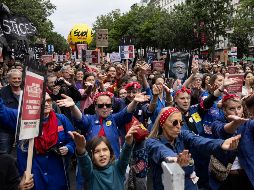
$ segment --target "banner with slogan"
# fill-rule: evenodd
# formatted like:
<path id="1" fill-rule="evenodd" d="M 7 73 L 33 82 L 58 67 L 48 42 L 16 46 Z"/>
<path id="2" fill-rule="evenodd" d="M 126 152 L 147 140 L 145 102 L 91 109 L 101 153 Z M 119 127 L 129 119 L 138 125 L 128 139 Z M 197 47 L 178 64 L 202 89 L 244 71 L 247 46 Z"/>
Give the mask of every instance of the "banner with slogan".
<path id="1" fill-rule="evenodd" d="M 48 63 L 53 61 L 53 55 L 42 55 L 41 60 L 42 58 L 42 63 L 45 65 Z"/>
<path id="2" fill-rule="evenodd" d="M 242 95 L 242 88 L 244 80 L 244 74 L 230 74 L 229 73 L 228 78 L 232 78 L 237 80 L 238 81 L 234 84 L 230 85 L 226 87 L 227 92 L 231 94 L 237 94 L 240 98 Z"/>
<path id="3" fill-rule="evenodd" d="M 76 57 L 77 59 L 81 59 L 82 57 L 82 50 L 87 50 L 87 44 L 76 44 Z"/>
<path id="4" fill-rule="evenodd" d="M 28 53 L 29 49 L 29 38 L 37 34 L 37 30 L 33 23 L 31 22 L 25 17 L 17 15 L 5 15 L 0 19 L 1 21 L 0 38 L 0 42 L 5 46 L 7 47 L 7 51 L 14 50 L 14 55 L 16 59 L 23 59 L 26 54 Z"/>
<path id="5" fill-rule="evenodd" d="M 109 54 L 111 55 L 109 55 L 111 63 L 117 62 L 121 62 L 121 57 L 119 53 L 115 52 L 111 53 Z"/>
<path id="6" fill-rule="evenodd" d="M 98 51 L 94 50 L 82 50 L 82 61 L 85 62 L 92 63 L 97 64 L 95 63 L 100 63 L 100 53 Z"/>
<path id="7" fill-rule="evenodd" d="M 35 60 L 38 61 L 42 58 L 40 57 L 46 53 L 46 51 L 45 46 L 42 44 L 33 44 L 32 46 L 31 44 L 29 48 L 32 52 L 33 50 L 33 55 Z"/>
<path id="8" fill-rule="evenodd" d="M 170 55 L 170 59 L 168 64 L 167 65 L 168 69 L 168 73 L 169 74 L 165 73 L 166 75 L 165 76 L 176 78 L 184 81 L 185 80 L 187 79 L 188 75 L 189 64 L 191 60 L 190 61 L 191 57 L 190 54 L 185 52 L 171 52 Z M 165 70 L 167 70 L 166 67 Z"/>
<path id="9" fill-rule="evenodd" d="M 44 77 L 41 76 L 29 71 L 26 72 L 26 73 L 24 89 L 23 94 L 23 98 L 21 110 L 20 121 L 20 127 L 19 140 L 28 139 L 30 139 L 38 136 L 39 135 L 40 127 L 39 129 L 40 124 L 41 112 L 44 107 L 43 100 L 43 89 Z"/>
<path id="10" fill-rule="evenodd" d="M 123 59 L 131 59 L 135 58 L 134 45 L 129 45 L 125 46 L 119 46 L 119 52 L 122 60 Z"/>
<path id="11" fill-rule="evenodd" d="M 108 47 L 108 29 L 97 29 L 96 32 L 96 47 Z"/>
<path id="12" fill-rule="evenodd" d="M 164 72 L 165 71 L 164 68 L 164 61 L 154 61 L 152 62 L 153 66 L 153 70 L 155 71 Z"/>

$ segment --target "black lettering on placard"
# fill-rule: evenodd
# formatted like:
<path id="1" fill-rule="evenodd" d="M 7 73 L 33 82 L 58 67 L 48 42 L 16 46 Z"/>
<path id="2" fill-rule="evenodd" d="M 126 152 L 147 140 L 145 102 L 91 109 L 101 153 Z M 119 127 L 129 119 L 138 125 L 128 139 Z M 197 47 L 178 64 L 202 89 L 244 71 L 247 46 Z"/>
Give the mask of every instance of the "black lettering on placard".
<path id="1" fill-rule="evenodd" d="M 74 36 L 78 36 L 79 37 L 80 36 L 80 32 L 77 28 L 74 32 Z"/>
<path id="2" fill-rule="evenodd" d="M 88 33 L 88 29 L 87 31 L 79 31 L 77 28 L 74 32 L 74 36 L 81 37 L 87 37 Z"/>
<path id="3" fill-rule="evenodd" d="M 80 35 L 83 37 L 86 36 L 87 38 L 88 31 L 89 30 L 85 31 L 82 31 Z"/>
<path id="4" fill-rule="evenodd" d="M 108 39 L 108 35 L 106 34 L 99 34 L 98 36 L 98 40 L 107 40 Z"/>

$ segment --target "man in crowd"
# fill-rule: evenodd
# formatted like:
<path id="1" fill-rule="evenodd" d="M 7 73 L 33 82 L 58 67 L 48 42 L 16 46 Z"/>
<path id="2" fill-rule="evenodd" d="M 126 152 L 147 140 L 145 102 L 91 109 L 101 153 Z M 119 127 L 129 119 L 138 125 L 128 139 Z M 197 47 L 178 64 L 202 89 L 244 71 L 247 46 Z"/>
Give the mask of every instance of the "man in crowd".
<path id="1" fill-rule="evenodd" d="M 9 85 L 8 85 L 4 87 L 0 90 L 0 97 L 2 98 L 3 102 L 7 107 L 17 109 L 19 105 L 19 100 L 21 89 L 22 73 L 17 69 L 11 69 L 7 74 L 7 78 Z M 0 151 L 2 151 L 6 153 L 11 153 L 13 144 L 14 143 L 15 135 L 7 130 L 2 128 L 0 128 Z"/>

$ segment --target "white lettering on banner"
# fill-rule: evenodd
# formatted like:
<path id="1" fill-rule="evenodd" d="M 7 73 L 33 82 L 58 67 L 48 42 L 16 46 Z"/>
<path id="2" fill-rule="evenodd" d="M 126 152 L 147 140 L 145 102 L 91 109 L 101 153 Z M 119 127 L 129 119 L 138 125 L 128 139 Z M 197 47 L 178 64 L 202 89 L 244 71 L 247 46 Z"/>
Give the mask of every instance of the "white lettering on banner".
<path id="1" fill-rule="evenodd" d="M 32 115 L 34 115 L 38 114 L 38 111 L 40 110 L 28 110 L 28 113 Z"/>
<path id="2" fill-rule="evenodd" d="M 40 101 L 38 100 L 27 100 L 27 103 L 32 104 L 40 105 Z"/>
<path id="3" fill-rule="evenodd" d="M 27 86 L 28 96 L 33 97 L 40 98 L 41 89 L 39 85 L 39 84 L 32 83 L 32 86 Z"/>
<path id="4" fill-rule="evenodd" d="M 27 34 L 30 35 L 34 33 L 35 33 L 36 29 L 33 25 L 32 23 L 18 23 L 14 20 L 8 20 L 4 19 L 3 22 L 3 32 L 8 35 L 12 33 L 14 33 L 18 35 L 19 36 L 26 36 Z"/>

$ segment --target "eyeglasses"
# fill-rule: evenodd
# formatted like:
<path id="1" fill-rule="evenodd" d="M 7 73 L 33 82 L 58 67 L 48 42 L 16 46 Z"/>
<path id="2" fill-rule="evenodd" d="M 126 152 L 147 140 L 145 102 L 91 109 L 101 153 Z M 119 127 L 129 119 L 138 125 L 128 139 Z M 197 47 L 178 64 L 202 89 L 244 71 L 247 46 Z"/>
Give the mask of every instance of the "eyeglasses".
<path id="1" fill-rule="evenodd" d="M 181 127 L 182 126 L 184 125 L 184 121 L 173 120 L 175 121 L 170 121 L 174 127 L 178 125 L 179 123 Z"/>
<path id="2" fill-rule="evenodd" d="M 112 104 L 97 104 L 97 107 L 100 108 L 104 108 L 106 105 L 106 108 L 111 108 L 112 106 Z"/>

